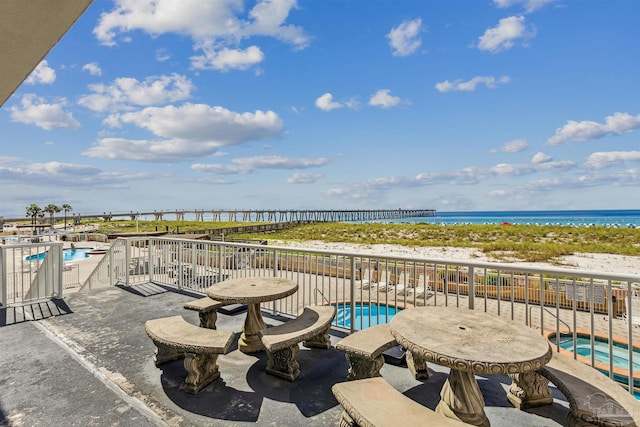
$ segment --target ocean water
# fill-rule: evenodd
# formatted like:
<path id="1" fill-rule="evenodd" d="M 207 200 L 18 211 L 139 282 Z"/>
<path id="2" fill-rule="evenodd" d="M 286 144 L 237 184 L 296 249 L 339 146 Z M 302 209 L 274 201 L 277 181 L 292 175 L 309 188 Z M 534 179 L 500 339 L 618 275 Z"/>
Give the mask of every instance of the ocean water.
<path id="1" fill-rule="evenodd" d="M 591 226 L 598 226 L 628 228 L 640 228 L 640 210 L 569 210 L 565 211 L 489 211 L 467 212 L 436 212 L 436 216 L 432 217 L 406 218 L 380 221 L 387 223 L 426 223 L 448 225 L 481 224 L 501 224 L 505 223 L 523 225 L 562 225 L 586 227 Z"/>

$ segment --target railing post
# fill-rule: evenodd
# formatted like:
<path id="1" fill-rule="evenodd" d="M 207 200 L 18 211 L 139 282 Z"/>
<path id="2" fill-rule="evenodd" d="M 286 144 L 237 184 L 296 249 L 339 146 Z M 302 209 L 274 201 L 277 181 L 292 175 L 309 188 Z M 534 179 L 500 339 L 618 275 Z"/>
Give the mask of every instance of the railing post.
<path id="1" fill-rule="evenodd" d="M 154 272 L 155 266 L 153 261 L 155 257 L 151 256 L 154 254 L 154 242 L 153 238 L 149 238 L 148 243 L 147 252 L 148 250 L 148 266 L 149 282 L 153 283 L 154 281 Z"/>
<path id="2" fill-rule="evenodd" d="M 178 268 L 178 272 L 177 285 L 178 289 L 182 289 L 183 285 L 183 271 L 184 273 L 183 265 L 184 261 L 183 256 L 183 242 L 181 241 L 179 242 L 178 243 L 177 250 Z"/>
<path id="3" fill-rule="evenodd" d="M 7 260 L 6 253 L 6 248 L 0 246 L 0 306 L 5 307 L 7 306 L 7 275 L 6 258 Z"/>
<path id="4" fill-rule="evenodd" d="M 475 308 L 474 304 L 475 294 L 475 279 L 474 268 L 475 267 L 471 266 L 468 269 L 468 307 L 471 311 Z"/>
<path id="5" fill-rule="evenodd" d="M 278 250 L 274 250 L 274 254 L 273 273 L 273 277 L 277 277 L 278 265 Z"/>
<path id="6" fill-rule="evenodd" d="M 223 272 L 223 248 L 222 244 L 216 244 L 216 245 L 218 249 L 217 253 L 218 261 L 218 281 L 222 281 L 223 277 L 224 277 Z"/>
<path id="7" fill-rule="evenodd" d="M 114 243 L 109 251 L 108 255 L 109 259 L 107 269 L 107 271 L 109 275 L 109 284 L 112 288 L 115 284 L 114 283 L 115 270 L 114 261 L 114 252 L 113 248 L 118 244 L 118 240 Z M 89 289 L 91 289 L 91 285 L 93 281 L 94 280 L 90 280 L 89 283 Z"/>
<path id="8" fill-rule="evenodd" d="M 355 270 L 356 272 L 355 265 L 355 257 L 351 255 L 351 264 L 350 269 L 351 269 L 350 292 L 350 308 L 351 306 L 350 315 L 350 331 L 351 333 L 355 332 L 356 321 L 355 319 L 356 315 L 356 311 L 355 309 L 356 305 L 355 301 L 356 285 Z"/>
<path id="9" fill-rule="evenodd" d="M 58 265 L 59 267 L 56 272 L 56 277 L 53 295 L 55 295 L 55 298 L 63 298 L 63 271 L 64 267 L 63 246 L 63 242 L 55 245 L 56 249 L 57 255 L 56 255 L 59 261 Z"/>
<path id="10" fill-rule="evenodd" d="M 128 288 L 129 284 L 129 271 L 130 271 L 129 267 L 131 264 L 131 241 L 127 239 L 125 243 L 126 243 L 125 258 L 125 263 L 124 267 L 125 271 L 125 284 Z"/>

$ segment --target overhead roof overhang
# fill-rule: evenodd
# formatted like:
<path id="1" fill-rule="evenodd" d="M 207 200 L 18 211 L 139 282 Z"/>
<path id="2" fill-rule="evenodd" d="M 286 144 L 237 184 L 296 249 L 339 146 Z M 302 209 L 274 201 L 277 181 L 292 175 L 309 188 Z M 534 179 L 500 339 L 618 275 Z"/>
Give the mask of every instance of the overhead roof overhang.
<path id="1" fill-rule="evenodd" d="M 8 99 L 24 80 L 48 53 L 94 0 L 0 0 L 0 107 Z"/>

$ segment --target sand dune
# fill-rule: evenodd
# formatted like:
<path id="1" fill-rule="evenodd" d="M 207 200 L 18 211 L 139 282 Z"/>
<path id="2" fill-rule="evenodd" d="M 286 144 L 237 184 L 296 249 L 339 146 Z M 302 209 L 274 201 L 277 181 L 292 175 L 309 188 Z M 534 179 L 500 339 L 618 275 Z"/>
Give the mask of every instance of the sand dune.
<path id="1" fill-rule="evenodd" d="M 441 247 L 412 247 L 399 245 L 379 244 L 364 244 L 336 243 L 317 241 L 291 242 L 276 241 L 270 241 L 269 245 L 344 252 L 359 252 L 390 256 L 400 256 L 450 260 L 486 262 L 503 262 L 490 257 L 478 250 L 473 248 Z M 555 268 L 559 267 L 597 272 L 640 275 L 640 257 L 606 254 L 598 254 L 586 253 L 584 254 L 576 254 L 562 257 L 558 264 L 545 263 L 517 262 L 521 265 L 546 268 Z"/>

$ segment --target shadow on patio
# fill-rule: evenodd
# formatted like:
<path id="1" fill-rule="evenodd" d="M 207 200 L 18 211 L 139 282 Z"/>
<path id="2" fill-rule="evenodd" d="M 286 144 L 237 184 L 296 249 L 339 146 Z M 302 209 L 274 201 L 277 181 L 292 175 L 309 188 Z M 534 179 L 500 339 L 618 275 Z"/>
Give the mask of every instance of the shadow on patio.
<path id="1" fill-rule="evenodd" d="M 172 291 L 146 295 L 116 287 L 108 289 L 68 295 L 64 300 L 68 308 L 64 315 L 33 322 L 11 324 L 0 328 L 0 342 L 4 343 L 0 367 L 4 377 L 0 379 L 0 425 L 46 425 L 168 425 L 172 426 L 225 425 L 338 426 L 342 410 L 330 391 L 332 385 L 345 380 L 348 366 L 343 354 L 335 350 L 301 349 L 299 359 L 301 375 L 293 384 L 264 373 L 268 357 L 264 352 L 248 355 L 237 350 L 237 341 L 246 313 L 218 316 L 218 328 L 237 332 L 231 352 L 218 358 L 221 377 L 195 395 L 184 393 L 182 385 L 186 372 L 181 361 L 170 362 L 156 369 L 152 359 L 155 347 L 144 331 L 145 320 L 180 314 L 191 323 L 198 324 L 197 312 L 182 309 L 184 303 L 200 296 Z M 564 426 L 568 406 L 562 395 L 552 388 L 555 400 L 552 406 L 523 411 L 513 408 L 504 395 L 511 381 L 503 376 L 478 376 L 479 383 L 486 401 L 486 412 L 493 426 Z M 381 373 L 390 383 L 413 399 L 433 409 L 438 403 L 440 390 L 448 370 L 430 363 L 431 377 L 425 384 L 414 380 L 404 366 L 385 365 Z M 281 321 L 263 312 L 267 324 L 276 325 Z M 344 335 L 333 331 L 331 338 L 334 345 Z"/>

